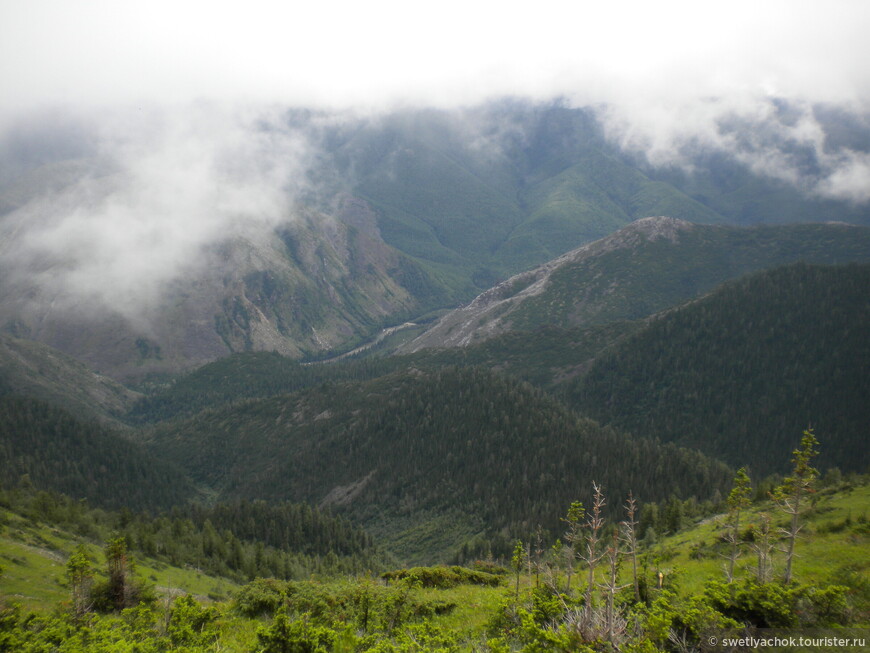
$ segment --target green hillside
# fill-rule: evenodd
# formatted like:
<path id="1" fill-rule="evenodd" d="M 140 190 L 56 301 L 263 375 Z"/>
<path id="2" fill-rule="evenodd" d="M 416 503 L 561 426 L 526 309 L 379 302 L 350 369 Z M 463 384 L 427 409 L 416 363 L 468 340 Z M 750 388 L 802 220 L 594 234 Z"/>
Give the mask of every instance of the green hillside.
<path id="1" fill-rule="evenodd" d="M 757 274 L 725 285 L 704 298 L 664 314 L 598 358 L 585 376 L 572 382 L 568 393 L 573 406 L 603 422 L 633 433 L 696 448 L 736 465 L 746 463 L 758 474 L 781 471 L 780 452 L 794 433 L 812 424 L 828 443 L 819 462 L 823 467 L 838 466 L 843 470 L 864 471 L 870 461 L 866 445 L 870 388 L 870 265 L 824 267 L 799 264 Z"/>
<path id="2" fill-rule="evenodd" d="M 196 496 L 197 491 L 178 466 L 149 454 L 139 445 L 126 439 L 113 430 L 92 421 L 82 421 L 62 410 L 36 400 L 5 395 L 0 402 L 0 485 L 16 484 L 25 475 L 35 487 L 70 494 L 78 498 L 84 498 L 101 507 L 141 509 L 168 508 Z"/>
<path id="3" fill-rule="evenodd" d="M 699 223 L 717 223 L 725 221 L 722 216 L 691 199 L 667 184 L 652 181 L 640 172 L 615 157 L 596 150 L 584 153 L 578 162 L 554 176 L 523 189 L 522 200 L 528 211 L 527 219 L 513 231 L 510 239 L 501 249 L 507 255 L 522 256 L 521 243 L 539 243 L 547 258 L 552 258 L 566 251 L 571 243 L 581 244 L 592 241 L 614 232 L 638 218 L 665 215 Z M 529 265 L 541 261 L 526 255 L 522 261 Z"/>
<path id="4" fill-rule="evenodd" d="M 209 487 L 221 497 L 287 499 L 331 506 L 370 531 L 395 553 L 408 560 L 445 559 L 469 539 L 525 530 L 540 522 L 547 529 L 557 528 L 560 509 L 572 495 L 587 495 L 589 479 L 594 476 L 624 494 L 630 489 L 661 500 L 674 493 L 704 501 L 729 479 L 726 467 L 685 450 L 627 437 L 579 418 L 539 390 L 478 368 L 448 368 L 431 374 L 413 368 L 364 383 L 328 383 L 296 394 L 248 401 L 159 424 L 146 436 L 145 445 L 155 455 L 180 462 L 195 481 Z M 495 548 L 508 545 L 502 534 Z"/>
<path id="5" fill-rule="evenodd" d="M 870 228 L 844 225 L 820 224 L 744 228 L 698 225 L 668 217 L 639 219 L 613 234 L 511 278 L 479 295 L 471 302 L 449 312 L 415 338 L 399 346 L 398 351 L 408 353 L 428 348 L 466 347 L 511 331 L 531 332 L 542 327 L 568 329 L 642 319 L 702 295 L 722 283 L 748 273 L 798 261 L 825 265 L 870 261 Z"/>
<path id="6" fill-rule="evenodd" d="M 446 285 L 455 301 L 462 301 L 508 275 L 543 262 L 583 244 L 601 238 L 641 217 L 666 215 L 701 224 L 749 225 L 833 221 L 870 225 L 867 209 L 842 202 L 807 197 L 800 189 L 755 174 L 736 160 L 698 153 L 691 175 L 681 169 L 655 168 L 620 151 L 605 136 L 593 110 L 571 108 L 560 103 L 536 104 L 504 100 L 460 110 L 401 110 L 370 121 L 346 122 L 326 130 L 320 137 L 332 165 L 325 165 L 317 179 L 330 178 L 335 188 L 352 187 L 354 195 L 370 203 L 385 241 L 421 263 L 438 282 Z M 300 117 L 297 124 L 304 127 L 307 119 Z"/>
<path id="7" fill-rule="evenodd" d="M 448 265 L 456 276 L 453 289 L 455 298 L 464 299 L 472 287 L 482 290 L 507 275 L 549 259 L 579 245 L 604 236 L 638 218 L 653 215 L 673 215 L 699 223 L 722 222 L 724 218 L 668 184 L 654 181 L 612 152 L 590 116 L 558 107 L 516 107 L 501 112 L 497 106 L 472 109 L 465 115 L 433 111 L 399 113 L 385 118 L 377 128 L 355 133 L 337 147 L 338 158 L 355 171 L 363 170 L 356 181 L 355 194 L 368 201 L 378 214 L 378 224 L 386 242 L 436 271 Z M 512 139 L 504 124 L 499 125 L 495 119 L 510 123 L 525 139 Z M 472 285 L 463 288 L 461 278 Z"/>
<path id="8" fill-rule="evenodd" d="M 870 256 L 870 229 L 835 225 L 793 225 L 785 227 L 758 227 L 750 229 L 695 225 L 679 231 L 676 240 L 658 237 L 640 241 L 636 246 L 620 247 L 561 266 L 553 272 L 544 292 L 527 300 L 510 314 L 512 328 L 528 330 L 544 324 L 566 327 L 581 324 L 603 324 L 619 320 L 641 318 L 677 305 L 711 290 L 720 283 L 760 269 L 770 268 L 796 261 L 820 264 L 840 264 L 854 261 L 866 262 Z"/>
<path id="9" fill-rule="evenodd" d="M 79 361 L 57 350 L 33 341 L 17 338 L 0 333 L 0 394 L 12 393 L 32 397 L 64 409 L 79 417 L 88 418 L 99 418 L 105 421 L 115 420 L 127 411 L 140 395 L 106 377 L 94 373 Z"/>
<path id="10" fill-rule="evenodd" d="M 682 652 L 687 646 L 705 650 L 712 638 L 764 636 L 772 632 L 815 637 L 866 638 L 870 598 L 866 555 L 870 490 L 865 478 L 825 479 L 800 517 L 803 528 L 791 584 L 781 582 L 783 555 L 772 548 L 770 576 L 759 582 L 754 564 L 758 529 L 768 514 L 776 526 L 787 521 L 770 502 L 760 501 L 744 509 L 734 581 L 726 582 L 721 563 L 730 546 L 724 538 L 730 523 L 727 513 L 707 517 L 668 537 L 644 538 L 637 548 L 638 597 L 634 594 L 631 550 L 623 540 L 611 566 L 608 540 L 598 542 L 595 549 L 604 554 L 593 572 L 594 586 L 587 586 L 587 566 L 576 559 L 567 578 L 565 549 L 535 545 L 504 567 L 492 561 L 476 563 L 475 569 L 456 567 L 422 567 L 392 571 L 379 577 L 320 574 L 312 580 L 258 579 L 241 587 L 229 581 L 138 556 L 132 581 L 151 589 L 126 610 L 95 610 L 77 617 L 66 571 L 80 539 L 47 522 L 4 509 L 0 545 L 3 567 L 0 588 L 0 632 L 4 646 L 16 650 L 102 651 L 133 650 L 240 651 L 309 650 L 360 652 L 526 652 L 587 653 L 614 649 Z M 97 588 L 104 582 L 104 553 L 92 543 L 84 547 Z M 832 647 L 823 643 L 800 650 L 825 651 Z M 579 533 L 584 538 L 592 532 L 584 522 Z"/>
<path id="11" fill-rule="evenodd" d="M 194 567 L 207 575 L 240 582 L 264 576 L 286 579 L 308 578 L 313 573 L 356 573 L 384 568 L 390 560 L 366 533 L 343 519 L 303 504 L 280 502 L 270 504 L 260 501 L 178 506 L 157 514 L 134 512 L 125 507 L 116 512 L 92 507 L 84 500 L 36 489 L 25 483 L 0 490 L 2 505 L 7 512 L 3 522 L 7 539 L 38 545 L 47 527 L 60 539 L 48 547 L 49 552 L 33 551 L 48 556 L 73 549 L 66 540 L 77 540 L 91 546 L 119 537 L 123 538 L 131 554 L 151 560 L 156 566 Z"/>

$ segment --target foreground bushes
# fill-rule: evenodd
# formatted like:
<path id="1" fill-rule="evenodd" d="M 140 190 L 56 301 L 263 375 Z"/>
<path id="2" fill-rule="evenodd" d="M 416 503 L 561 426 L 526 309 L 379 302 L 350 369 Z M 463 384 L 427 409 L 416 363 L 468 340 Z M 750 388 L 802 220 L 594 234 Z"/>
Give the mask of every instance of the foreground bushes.
<path id="1" fill-rule="evenodd" d="M 499 585 L 502 581 L 500 577 L 494 574 L 481 571 L 477 571 L 458 566 L 440 566 L 436 567 L 417 567 L 409 569 L 402 569 L 383 573 L 380 577 L 388 581 L 407 580 L 413 583 L 419 583 L 422 587 L 443 589 L 453 587 L 462 584 L 471 584 L 494 587 Z"/>

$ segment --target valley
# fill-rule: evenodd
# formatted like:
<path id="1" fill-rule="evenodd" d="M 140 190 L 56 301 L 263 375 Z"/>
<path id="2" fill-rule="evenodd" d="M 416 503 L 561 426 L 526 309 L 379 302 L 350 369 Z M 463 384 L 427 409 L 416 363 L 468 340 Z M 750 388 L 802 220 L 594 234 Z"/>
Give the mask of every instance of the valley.
<path id="1" fill-rule="evenodd" d="M 128 199 L 130 179 L 90 150 L 51 152 L 0 186 L 0 650 L 121 650 L 135 639 L 148 650 L 523 651 L 696 650 L 711 632 L 737 628 L 863 628 L 868 624 L 867 504 L 870 342 L 870 216 L 864 203 L 810 196 L 735 161 L 697 155 L 694 174 L 647 165 L 611 142 L 593 110 L 504 100 L 461 110 L 397 110 L 368 119 L 290 110 L 262 129 L 274 139 L 303 136 L 313 152 L 302 189 L 262 204 L 280 215 L 214 218 L 224 229 L 135 263 L 133 276 L 89 278 L 85 245 L 46 248 L 85 189 L 90 209 L 72 213 L 83 221 L 109 214 Z M 99 251 L 102 265 L 120 265 L 121 251 Z M 799 502 L 792 522 L 777 503 Z"/>

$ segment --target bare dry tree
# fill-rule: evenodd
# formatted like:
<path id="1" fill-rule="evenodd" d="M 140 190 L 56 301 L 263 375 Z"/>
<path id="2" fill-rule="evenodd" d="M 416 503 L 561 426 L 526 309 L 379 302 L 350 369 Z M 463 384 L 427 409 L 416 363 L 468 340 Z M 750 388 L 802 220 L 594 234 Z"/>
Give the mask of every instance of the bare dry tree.
<path id="1" fill-rule="evenodd" d="M 618 585 L 617 581 L 619 573 L 620 553 L 620 537 L 618 529 L 614 527 L 610 543 L 602 555 L 608 559 L 609 567 L 606 582 L 598 584 L 605 595 L 605 608 L 604 612 L 605 624 L 605 631 L 607 640 L 612 642 L 615 634 L 614 629 L 616 621 L 615 604 L 615 594 L 631 584 Z"/>
<path id="2" fill-rule="evenodd" d="M 756 576 L 757 581 L 762 584 L 770 580 L 772 573 L 772 564 L 771 553 L 775 545 L 771 530 L 771 518 L 769 514 L 762 512 L 759 516 L 761 525 L 753 526 L 753 539 L 752 548 L 755 552 L 757 557 Z"/>
<path id="3" fill-rule="evenodd" d="M 588 582 L 585 595 L 585 602 L 587 610 L 591 610 L 592 604 L 593 589 L 595 585 L 595 570 L 603 555 L 599 550 L 600 532 L 604 522 L 603 511 L 606 501 L 601 486 L 593 481 L 593 499 L 592 510 L 587 516 L 585 538 L 585 549 L 580 558 L 588 567 Z"/>
<path id="4" fill-rule="evenodd" d="M 621 536 L 625 546 L 625 554 L 629 556 L 632 562 L 632 576 L 635 601 L 639 601 L 640 597 L 638 577 L 637 558 L 637 527 L 638 523 L 637 518 L 638 511 L 637 500 L 633 497 L 633 493 L 630 491 L 624 507 L 626 514 L 626 520 L 621 522 L 622 532 Z"/>

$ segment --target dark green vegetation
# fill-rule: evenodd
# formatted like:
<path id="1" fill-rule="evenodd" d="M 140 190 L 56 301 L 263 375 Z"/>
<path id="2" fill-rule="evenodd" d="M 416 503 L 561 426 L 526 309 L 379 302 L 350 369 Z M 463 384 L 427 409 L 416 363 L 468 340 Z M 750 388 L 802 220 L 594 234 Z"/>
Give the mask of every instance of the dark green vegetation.
<path id="1" fill-rule="evenodd" d="M 326 143 L 321 194 L 303 198 L 297 222 L 261 241 L 216 246 L 221 279 L 192 276 L 161 300 L 168 308 L 148 337 L 130 332 L 119 316 L 90 331 L 74 320 L 47 332 L 112 367 L 116 353 L 99 348 L 106 333 L 133 357 L 139 394 L 112 383 L 45 347 L 12 337 L 0 339 L 0 563 L 0 650 L 96 650 L 550 651 L 690 649 L 715 627 L 820 627 L 868 624 L 867 547 L 866 425 L 870 422 L 870 232 L 867 227 L 822 224 L 734 227 L 723 223 L 783 222 L 773 202 L 795 206 L 795 192 L 751 178 L 719 161 L 693 179 L 641 167 L 607 145 L 588 112 L 506 103 L 464 113 L 406 111 L 375 121 L 317 125 L 316 116 L 292 116 Z M 642 219 L 563 258 L 498 284 L 393 356 L 390 349 L 425 327 L 400 330 L 353 357 L 304 364 L 295 359 L 350 347 L 397 320 L 471 297 L 504 277 L 651 213 L 677 217 Z M 843 217 L 866 223 L 863 209 L 808 200 L 795 219 Z M 44 337 L 9 313 L 0 295 L 3 328 L 19 337 Z M 149 376 L 238 351 L 179 377 Z M 787 455 L 805 428 L 805 440 L 790 466 Z M 622 508 L 631 495 L 640 501 L 628 517 Z M 175 586 L 197 597 L 171 596 Z"/>
<path id="2" fill-rule="evenodd" d="M 765 533 L 789 520 L 770 500 L 745 505 L 732 582 L 723 579 L 722 557 L 731 546 L 725 537 L 734 512 L 696 522 L 668 537 L 633 538 L 635 519 L 620 514 L 619 539 L 610 539 L 616 520 L 596 526 L 593 511 L 578 507 L 576 531 L 565 523 L 561 542 L 518 542 L 517 577 L 493 563 L 479 563 L 476 569 L 457 567 L 421 567 L 353 578 L 290 580 L 259 578 L 239 588 L 227 582 L 205 596 L 196 593 L 194 583 L 221 583 L 213 577 L 187 577 L 179 568 L 167 568 L 180 583 L 174 593 L 163 595 L 145 575 L 155 569 L 153 560 L 130 557 L 129 536 L 110 535 L 104 544 L 75 545 L 74 539 L 56 526 L 49 532 L 42 524 L 53 522 L 91 524 L 100 517 L 61 498 L 17 492 L 2 494 L 6 510 L 0 532 L 0 553 L 10 566 L 3 571 L 0 599 L 0 646 L 9 651 L 295 651 L 407 653 L 476 651 L 494 653 L 514 651 L 580 653 L 611 650 L 680 651 L 750 628 L 813 629 L 813 637 L 863 637 L 870 612 L 866 554 L 870 489 L 863 477 L 819 479 L 810 467 L 807 477 L 814 495 L 797 514 L 804 531 L 789 581 L 782 580 L 787 556 L 765 546 Z M 34 611 L 14 605 L 7 588 L 24 574 L 31 573 L 31 592 L 52 582 L 39 574 L 39 559 L 20 548 L 28 539 L 37 537 L 43 561 L 60 552 L 67 602 L 54 595 Z M 181 552 L 179 561 L 202 559 L 195 547 Z M 123 519 L 123 515 L 104 515 L 103 521 Z M 606 502 L 620 503 L 608 493 Z"/>
<path id="3" fill-rule="evenodd" d="M 190 419 L 165 422 L 149 432 L 144 443 L 151 452 L 182 463 L 195 482 L 208 486 L 225 499 L 237 497 L 302 500 L 335 506 L 409 559 L 424 560 L 456 554 L 465 540 L 475 539 L 480 550 L 489 545 L 499 552 L 510 546 L 504 535 L 523 532 L 536 522 L 556 530 L 560 508 L 571 496 L 585 496 L 590 479 L 597 474 L 616 490 L 625 493 L 631 488 L 652 499 L 665 499 L 672 493 L 705 501 L 730 478 L 726 467 L 691 452 L 645 440 L 637 441 L 578 417 L 540 390 L 479 368 L 450 368 L 428 373 L 412 367 L 368 382 L 324 384 L 295 394 L 253 400 L 199 413 Z"/>
<path id="4" fill-rule="evenodd" d="M 190 565 L 211 576 L 244 582 L 262 576 L 290 579 L 308 578 L 312 573 L 347 574 L 382 569 L 389 559 L 373 545 L 370 537 L 341 518 L 337 518 L 304 504 L 251 502 L 241 502 L 204 506 L 179 506 L 155 516 L 144 512 L 135 513 L 126 508 L 119 511 L 107 511 L 90 507 L 85 501 L 72 499 L 64 495 L 35 490 L 27 481 L 17 487 L 0 491 L 0 506 L 19 517 L 7 515 L 5 523 L 12 523 L 21 518 L 36 525 L 60 529 L 74 537 L 94 543 L 120 537 L 131 552 L 158 564 L 180 567 Z M 21 532 L 12 538 L 27 541 Z M 39 544 L 39 536 L 33 536 L 34 543 Z"/>
<path id="5" fill-rule="evenodd" d="M 339 365 L 313 364 L 306 365 L 272 352 L 251 352 L 227 357 L 206 365 L 164 386 L 157 386 L 146 396 L 137 401 L 126 416 L 129 421 L 135 424 L 154 422 L 179 416 L 191 416 L 208 407 L 222 406 L 245 399 L 285 394 L 329 382 L 351 382 L 368 380 L 397 369 L 397 363 L 391 360 L 365 361 L 350 360 Z"/>
<path id="6" fill-rule="evenodd" d="M 819 463 L 824 467 L 837 466 L 845 470 L 864 471 L 868 466 L 867 429 L 870 419 L 867 399 L 870 390 L 870 266 L 819 267 L 800 264 L 758 274 L 726 285 L 702 299 L 665 314 L 599 357 L 583 377 L 571 383 L 567 389 L 571 404 L 590 416 L 639 436 L 655 437 L 695 448 L 735 465 L 747 463 L 756 474 L 782 470 L 781 453 L 796 433 L 811 423 L 828 441 Z"/>
<path id="7" fill-rule="evenodd" d="M 771 268 L 795 261 L 829 265 L 853 262 L 866 262 L 870 248 L 870 229 L 836 225 L 799 225 L 742 229 L 695 225 L 677 231 L 676 240 L 653 236 L 638 246 L 620 247 L 579 263 L 562 267 L 552 274 L 546 292 L 528 301 L 511 319 L 515 329 L 531 328 L 544 324 L 571 326 L 578 324 L 605 324 L 620 320 L 642 318 L 704 294 L 723 282 L 758 270 Z"/>
<path id="8" fill-rule="evenodd" d="M 756 224 L 839 220 L 867 225 L 867 211 L 844 203 L 811 199 L 779 182 L 757 177 L 736 161 L 698 156 L 698 173 L 691 176 L 641 165 L 608 142 L 593 111 L 569 108 L 558 103 L 542 105 L 503 101 L 461 111 L 407 110 L 366 122 L 349 121 L 327 129 L 319 137 L 331 154 L 329 174 L 354 181 L 354 193 L 373 206 L 384 241 L 418 260 L 459 299 L 472 288 L 484 289 L 506 275 L 552 258 L 580 244 L 600 238 L 641 217 L 666 215 L 696 223 Z M 294 125 L 315 124 L 317 116 L 294 115 Z"/>
<path id="9" fill-rule="evenodd" d="M 56 350 L 33 341 L 0 334 L 0 395 L 15 394 L 31 397 L 62 408 L 79 417 L 86 418 L 97 417 L 108 422 L 125 414 L 139 395 L 111 379 L 96 374 L 79 361 Z"/>
<path id="10" fill-rule="evenodd" d="M 130 413 L 139 422 L 160 422 L 145 435 L 151 452 L 183 463 L 195 481 L 224 498 L 271 498 L 327 504 L 364 526 L 401 556 L 414 561 L 457 559 L 509 552 L 511 535 L 540 522 L 549 533 L 557 531 L 558 508 L 574 494 L 588 499 L 586 483 L 600 469 L 599 479 L 623 494 L 629 489 L 664 506 L 674 496 L 701 504 L 723 489 L 724 469 L 684 451 L 655 444 L 654 437 L 701 450 L 761 474 L 784 471 L 782 455 L 793 433 L 811 423 L 826 434 L 831 445 L 823 452 L 820 464 L 858 472 L 866 467 L 863 424 L 867 424 L 867 306 L 868 266 L 821 267 L 797 264 L 733 282 L 698 300 L 649 320 L 596 327 L 509 332 L 469 347 L 305 366 L 272 354 L 242 354 L 208 365 L 151 395 Z M 578 418 L 570 407 L 636 437 L 632 438 Z M 537 384 L 538 389 L 510 380 L 512 375 Z"/>
<path id="11" fill-rule="evenodd" d="M 193 485 L 175 464 L 149 455 L 142 446 L 128 440 L 109 428 L 92 421 L 81 421 L 62 410 L 36 400 L 12 396 L 0 397 L 0 479 L 0 484 L 16 483 L 25 474 L 37 488 L 67 493 L 105 507 L 139 509 L 157 507 L 167 508 L 186 501 L 195 494 Z"/>

